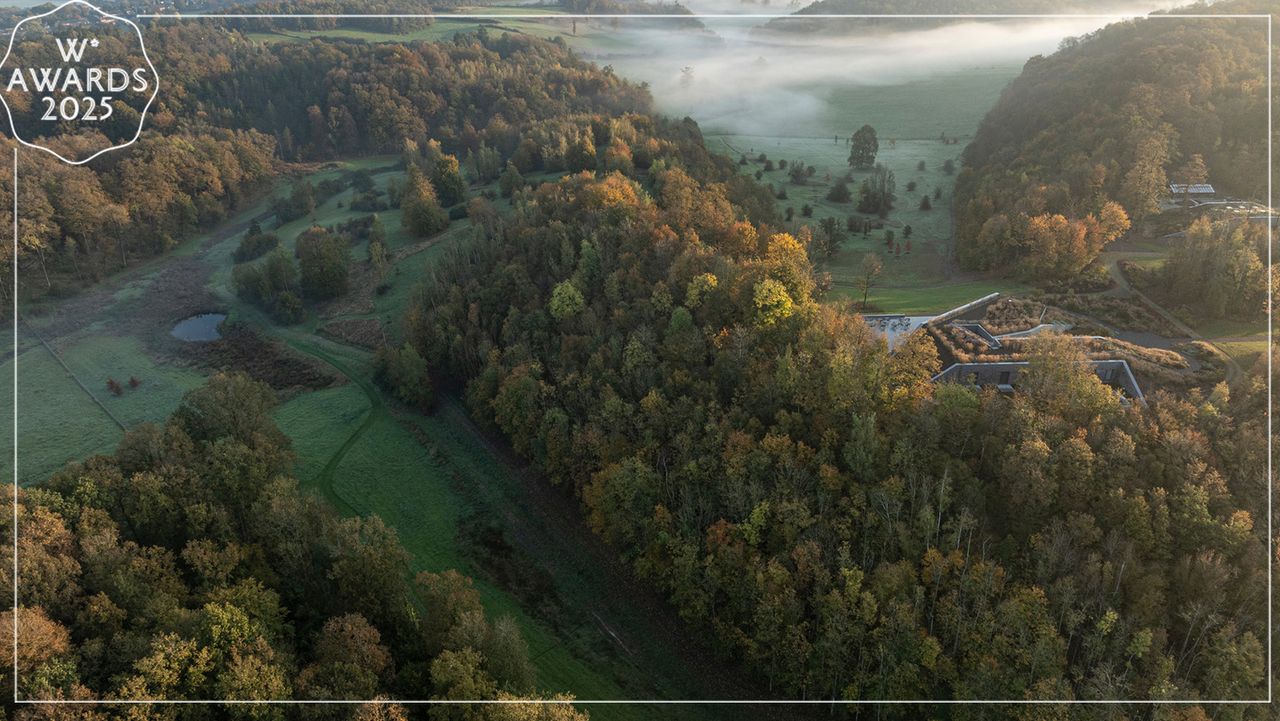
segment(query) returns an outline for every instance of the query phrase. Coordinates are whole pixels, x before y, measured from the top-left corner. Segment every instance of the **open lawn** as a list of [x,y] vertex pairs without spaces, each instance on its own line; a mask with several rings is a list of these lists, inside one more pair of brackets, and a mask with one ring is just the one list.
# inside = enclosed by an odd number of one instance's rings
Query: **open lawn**
[[1224,319],[1211,319],[1203,321],[1193,326],[1195,330],[1207,338],[1239,338],[1251,336],[1259,336],[1265,340],[1267,328],[1267,322],[1265,318],[1253,320],[1245,320],[1226,318]]
[[[940,285],[934,288],[914,287],[905,288],[873,287],[867,298],[870,309],[881,312],[924,315],[949,310],[994,292],[1013,295],[1030,289],[1009,282],[972,281]],[[855,309],[861,302],[861,290],[846,286],[834,286],[832,296],[853,300]]]

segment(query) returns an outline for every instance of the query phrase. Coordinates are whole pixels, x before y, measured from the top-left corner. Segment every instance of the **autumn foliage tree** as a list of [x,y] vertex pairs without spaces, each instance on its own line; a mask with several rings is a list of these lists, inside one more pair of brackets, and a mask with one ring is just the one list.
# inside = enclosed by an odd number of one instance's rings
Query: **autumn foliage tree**
[[414,166],[410,166],[403,195],[401,200],[402,224],[409,232],[418,237],[428,237],[441,232],[448,227],[449,219],[440,202],[431,181]]

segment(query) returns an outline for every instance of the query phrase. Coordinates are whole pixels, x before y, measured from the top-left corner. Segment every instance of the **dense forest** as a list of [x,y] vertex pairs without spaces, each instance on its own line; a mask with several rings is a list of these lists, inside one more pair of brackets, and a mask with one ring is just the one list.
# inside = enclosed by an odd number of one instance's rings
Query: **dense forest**
[[[1149,407],[1127,405],[1085,368],[1073,343],[1051,339],[1036,347],[1020,393],[1012,396],[929,382],[939,365],[935,347],[921,334],[890,355],[855,314],[818,302],[806,241],[756,222],[726,194],[714,167],[686,170],[673,158],[640,173],[584,172],[521,194],[512,218],[477,246],[458,253],[424,291],[409,319],[414,344],[433,369],[468,379],[467,396],[475,415],[501,430],[521,454],[580,497],[591,524],[729,656],[747,661],[767,694],[791,698],[1256,698],[1265,691],[1265,378],[1261,372],[1182,399],[1157,392]],[[1221,718],[1262,718],[1258,708],[1223,709]],[[881,707],[880,716],[910,719],[912,710]]]
[[[132,259],[164,253],[196,229],[218,222],[232,209],[262,190],[275,171],[273,165],[274,139],[256,131],[210,129],[204,132],[146,133],[128,154],[108,154],[88,166],[71,166],[43,153],[24,152],[18,202],[20,206],[18,248],[25,297],[60,296],[129,265]],[[12,198],[12,177],[0,180],[0,194]],[[11,264],[12,245],[4,245],[6,275]],[[1,153],[10,154],[14,141],[0,140]],[[7,307],[12,291],[7,287],[0,292]],[[5,221],[13,223],[6,207]]]
[[[1085,37],[1069,41],[1053,56],[1032,58],[984,120],[966,151],[956,190],[957,257],[966,268],[1007,272],[1028,280],[1061,280],[1081,271],[1120,231],[1157,213],[1171,183],[1210,182],[1223,194],[1264,201],[1267,187],[1267,38],[1265,24],[1256,19],[1189,19],[1165,18],[1116,23]],[[1249,11],[1253,6],[1239,3],[1214,5],[1214,11]]]
[[[293,459],[288,440],[271,421],[272,390],[243,376],[219,374],[189,394],[165,425],[144,425],[127,434],[116,453],[71,465],[43,484],[21,491],[18,510],[20,575],[19,692],[30,699],[369,699],[389,697],[491,699],[531,695],[535,683],[525,644],[511,618],[487,619],[471,581],[455,572],[409,574],[409,556],[379,517],[342,518],[288,475]],[[466,711],[468,719],[585,718],[569,707],[497,707]],[[17,718],[74,718],[86,721],[114,718],[121,707],[19,709]],[[121,718],[217,718],[197,710],[140,706],[120,713]],[[372,706],[354,709],[338,707],[325,718],[405,719],[400,707]],[[284,718],[280,707],[244,707],[227,715],[258,719]],[[4,513],[5,534],[12,533],[12,505]],[[13,625],[11,610],[0,623]]]
[[[649,108],[648,92],[572,55],[563,44],[508,33],[492,34],[484,30],[441,43],[377,44],[329,39],[300,43],[264,44],[244,43],[235,33],[223,33],[222,46],[209,50],[216,55],[227,53],[218,70],[190,66],[200,58],[183,58],[192,75],[183,84],[190,93],[169,98],[167,109],[179,118],[207,118],[214,125],[255,129],[275,134],[282,159],[329,159],[340,147],[344,153],[398,152],[406,139],[422,143],[432,138],[452,152],[478,151],[484,145],[510,155],[524,127],[535,120],[582,112],[618,113]],[[181,26],[153,28],[165,47],[183,48],[196,28]]]

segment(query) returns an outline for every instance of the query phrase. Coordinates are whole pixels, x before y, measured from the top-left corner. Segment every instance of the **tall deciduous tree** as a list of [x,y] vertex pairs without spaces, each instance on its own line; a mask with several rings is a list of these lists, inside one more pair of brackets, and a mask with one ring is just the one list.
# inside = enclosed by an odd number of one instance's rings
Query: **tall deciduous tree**
[[874,166],[879,147],[876,130],[869,124],[865,124],[850,137],[850,154],[848,160],[849,165],[858,169],[868,169]]
[[447,228],[449,223],[448,216],[441,205],[431,181],[422,174],[415,166],[411,164],[407,173],[406,184],[401,200],[402,224],[414,236],[422,238],[437,234]]

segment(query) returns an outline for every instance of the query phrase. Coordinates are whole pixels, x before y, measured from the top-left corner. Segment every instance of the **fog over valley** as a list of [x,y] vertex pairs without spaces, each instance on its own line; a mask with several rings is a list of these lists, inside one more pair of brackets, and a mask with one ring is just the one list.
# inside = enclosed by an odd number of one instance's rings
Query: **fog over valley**
[[[671,32],[654,19],[639,25],[626,19],[612,25],[618,50],[605,52],[583,50],[583,54],[651,87],[658,110],[673,115],[694,117],[707,132],[798,137],[846,136],[864,122],[883,126],[898,138],[937,137],[940,132],[966,136],[1030,56],[1052,53],[1063,39],[1089,33],[1113,21],[1099,16],[1026,21],[972,22],[871,35],[823,36],[762,31],[763,18],[703,18],[704,31]],[[788,13],[784,4],[763,5],[720,0],[685,3],[695,13]],[[1172,6],[1168,3],[1146,3],[1115,8],[1114,13],[1139,15]]]

